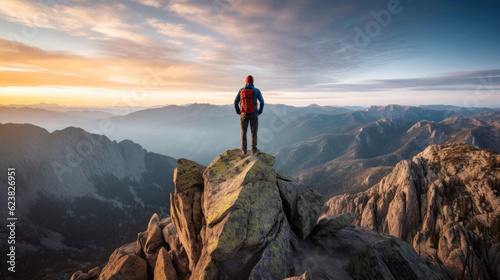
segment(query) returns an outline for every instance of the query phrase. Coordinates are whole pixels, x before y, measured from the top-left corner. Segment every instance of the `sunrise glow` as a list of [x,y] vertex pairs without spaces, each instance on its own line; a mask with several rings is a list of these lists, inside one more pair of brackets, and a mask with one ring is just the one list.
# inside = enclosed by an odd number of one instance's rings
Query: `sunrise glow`
[[56,103],[62,105],[112,106],[129,102],[139,106],[196,103],[230,104],[247,74],[252,74],[268,102],[304,106],[314,103],[322,105],[379,105],[393,103],[412,105],[431,104],[449,104],[463,106],[500,106],[499,35],[498,0],[468,3],[421,1],[334,2],[314,1],[174,1],[152,0],[116,1],[30,1],[4,0],[0,6],[0,104]]

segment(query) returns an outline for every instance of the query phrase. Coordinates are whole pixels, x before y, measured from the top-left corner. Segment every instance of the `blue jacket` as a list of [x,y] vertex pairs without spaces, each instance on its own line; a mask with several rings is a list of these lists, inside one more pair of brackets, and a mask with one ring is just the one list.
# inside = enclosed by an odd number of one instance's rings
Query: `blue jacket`
[[[264,106],[264,99],[263,99],[261,91],[257,88],[255,88],[253,84],[249,83],[244,87],[240,89],[235,99],[234,104],[236,111],[237,114],[241,114],[239,103],[240,103],[240,95],[242,90],[246,88],[250,88],[254,90],[254,93],[253,98],[254,98],[253,102],[255,105],[255,110],[259,115],[262,113]],[[260,105],[258,111],[257,108],[257,100],[259,101]]]

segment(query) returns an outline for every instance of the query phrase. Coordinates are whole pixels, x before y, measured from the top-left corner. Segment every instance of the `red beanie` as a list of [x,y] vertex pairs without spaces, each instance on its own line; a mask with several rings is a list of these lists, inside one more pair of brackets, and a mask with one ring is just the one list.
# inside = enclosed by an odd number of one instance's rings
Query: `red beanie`
[[254,82],[254,80],[252,76],[250,75],[249,74],[246,78],[246,83],[250,83],[253,84]]

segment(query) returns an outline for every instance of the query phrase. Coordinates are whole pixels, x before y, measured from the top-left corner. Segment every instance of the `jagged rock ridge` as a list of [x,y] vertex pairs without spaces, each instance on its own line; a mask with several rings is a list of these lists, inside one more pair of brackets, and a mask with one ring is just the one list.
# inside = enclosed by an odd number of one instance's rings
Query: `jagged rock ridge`
[[[387,279],[397,279],[402,275],[411,275],[413,279],[445,279],[432,264],[419,257],[408,243],[393,237],[379,234],[372,230],[350,225],[358,214],[348,213],[334,217],[325,216],[317,222],[324,202],[322,196],[310,187],[298,194],[296,184],[288,177],[273,170],[274,157],[262,153],[243,157],[238,150],[229,150],[218,157],[207,167],[185,159],[177,161],[180,165],[174,172],[175,192],[171,194],[171,217],[160,220],[156,214],[150,220],[147,231],[139,233],[137,241],[117,248],[97,279],[251,279],[320,279],[364,279],[368,274]],[[73,276],[92,278],[87,273],[78,272]]]
[[412,159],[400,162],[391,173],[370,189],[364,192],[353,195],[343,195],[334,197],[326,203],[326,215],[337,215],[346,212],[356,212],[361,214],[356,220],[355,224],[393,235],[410,243],[420,255],[443,265],[453,278],[462,279],[500,279],[500,155],[490,151],[476,149],[466,145],[450,144],[430,146]]

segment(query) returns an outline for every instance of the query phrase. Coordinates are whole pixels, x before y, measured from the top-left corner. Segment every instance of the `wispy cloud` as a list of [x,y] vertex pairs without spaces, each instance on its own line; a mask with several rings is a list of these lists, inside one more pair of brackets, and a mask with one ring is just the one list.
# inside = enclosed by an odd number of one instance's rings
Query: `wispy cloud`
[[[484,3],[481,19],[472,12],[448,18],[446,14],[463,8],[448,0],[437,3],[429,1],[400,1],[400,12],[387,15],[388,2],[382,1],[266,0],[245,1],[239,0],[143,0],[113,1],[89,0],[67,1],[3,0],[0,6],[0,19],[9,23],[10,30],[0,30],[0,35],[7,39],[0,40],[0,67],[5,75],[1,78],[1,87],[16,86],[57,86],[57,80],[62,80],[59,85],[85,87],[93,84],[120,91],[141,84],[147,69],[154,69],[163,82],[151,94],[161,92],[232,92],[238,89],[246,75],[253,74],[259,87],[277,94],[308,92],[319,93],[311,96],[323,100],[328,99],[328,93],[365,93],[401,90],[427,92],[471,91],[481,85],[480,76],[488,80],[488,86],[498,87],[498,72],[491,62],[498,58],[498,51],[487,46],[480,52],[469,46],[470,51],[465,53],[473,63],[459,63],[462,53],[457,51],[446,63],[440,63],[440,59],[448,54],[447,48],[468,44],[455,38],[459,44],[453,44],[440,38],[451,33],[455,26],[446,26],[443,34],[436,31],[451,20],[467,18],[470,22],[459,22],[460,32],[480,41],[488,36],[474,36],[479,31],[492,28],[492,22],[499,22],[491,12],[492,8]],[[24,41],[8,35],[13,32],[19,33],[23,25],[40,29],[37,36]],[[411,61],[422,69],[418,74],[412,73],[412,67],[398,68],[397,63],[405,60]],[[472,11],[480,10],[482,3],[467,7]],[[436,61],[434,65],[426,65],[418,60]],[[386,65],[392,65],[392,72],[383,70]],[[438,24],[426,25],[433,18]],[[469,69],[494,69],[473,72]],[[419,37],[433,35],[426,41]],[[435,73],[455,72],[439,76]]]
[[107,4],[97,2],[89,6],[81,5],[69,5],[61,4],[49,5],[45,4],[41,1],[32,2],[28,1],[8,0],[4,0],[0,6],[0,16],[9,21],[27,26],[57,30],[68,33],[69,35],[90,37],[103,36],[147,43],[150,39],[145,36],[135,27],[122,20],[122,16],[126,12],[127,8],[124,4],[117,3]]
[[159,8],[163,6],[164,5],[163,1],[159,0],[133,0],[134,2],[147,6],[156,7],[154,8]]
[[[162,82],[155,86],[153,91],[199,91],[202,87],[204,92],[236,87],[235,83],[227,85],[222,81],[228,76],[218,70],[212,71],[209,66],[180,60],[171,57],[173,50],[160,45],[151,46],[146,53],[140,45],[127,41],[111,41],[107,40],[100,42],[101,49],[105,51],[102,56],[90,58],[59,51],[48,51],[6,39],[0,39],[0,64],[6,67],[0,78],[0,86],[33,86],[46,85],[57,86],[58,77],[61,81],[60,85],[69,86],[73,83],[75,87],[94,87],[98,85],[108,88],[129,90],[137,86],[142,86],[146,78],[153,75]],[[15,68],[22,71],[13,71],[8,68]],[[108,50],[114,54],[109,56]]]
[[442,90],[446,91],[481,90],[490,90],[500,88],[500,69],[493,69],[477,71],[450,73],[431,77],[419,78],[398,79],[376,80],[367,80],[354,83],[343,83],[339,82],[333,83],[318,84],[310,88],[315,88],[319,90],[345,91],[360,92],[372,92],[399,89],[408,89],[420,91],[433,91]]

